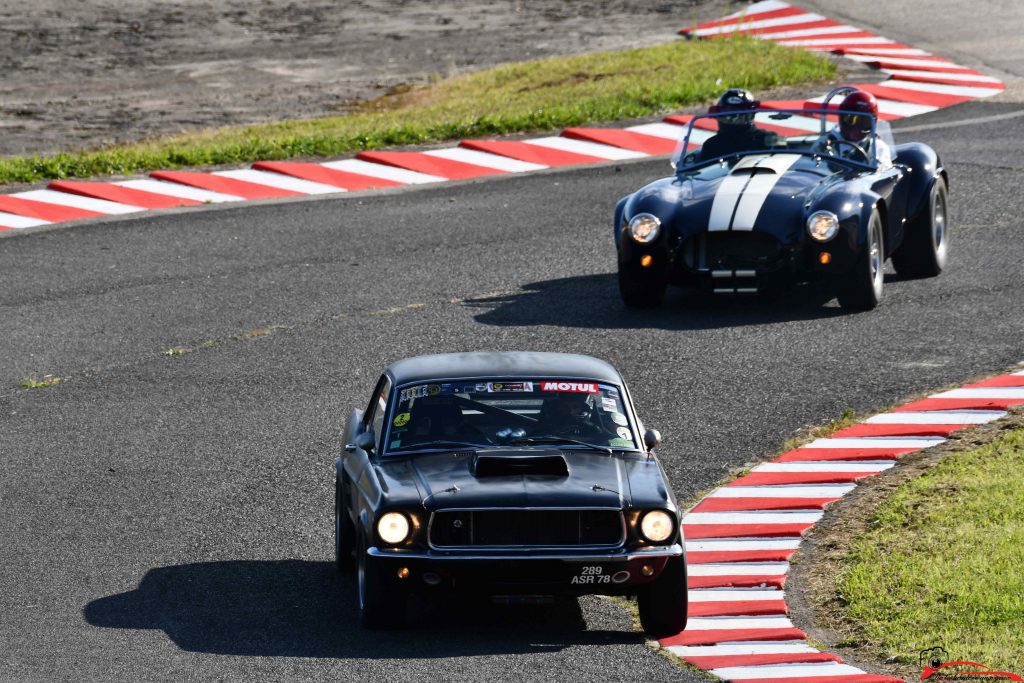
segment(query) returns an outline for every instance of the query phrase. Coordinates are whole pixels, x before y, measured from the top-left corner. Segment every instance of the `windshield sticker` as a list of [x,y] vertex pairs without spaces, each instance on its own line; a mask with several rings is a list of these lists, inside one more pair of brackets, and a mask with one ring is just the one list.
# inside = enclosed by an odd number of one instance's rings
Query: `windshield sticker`
[[438,395],[441,391],[441,386],[434,384],[427,386],[427,394],[431,396]]
[[396,427],[403,427],[409,423],[410,417],[410,412],[405,412],[397,415],[392,423]]
[[402,390],[400,394],[400,401],[404,402],[413,399],[423,397],[428,395],[428,385],[417,385],[419,386],[410,387]]
[[552,382],[543,382],[541,387],[542,391],[551,391],[568,392],[598,394],[599,390],[597,384],[593,383],[565,382]]
[[400,447],[401,441],[402,440],[393,440],[390,444],[390,448],[393,449]]
[[617,427],[616,432],[620,438],[630,440],[632,435],[629,429],[625,427]]
[[608,396],[612,398],[617,398],[619,394],[618,395],[618,390],[614,387],[606,385],[599,385],[600,389],[607,393]]
[[618,412],[614,412],[611,416],[612,421],[618,425],[624,426],[628,425],[628,421],[625,415]]
[[609,440],[609,446],[618,447],[631,447],[634,445],[632,441],[628,439],[615,438]]
[[601,403],[603,410],[607,412],[617,412],[617,403],[615,399],[607,398],[602,398]]
[[533,382],[492,382],[486,384],[486,391],[491,392],[533,392]]

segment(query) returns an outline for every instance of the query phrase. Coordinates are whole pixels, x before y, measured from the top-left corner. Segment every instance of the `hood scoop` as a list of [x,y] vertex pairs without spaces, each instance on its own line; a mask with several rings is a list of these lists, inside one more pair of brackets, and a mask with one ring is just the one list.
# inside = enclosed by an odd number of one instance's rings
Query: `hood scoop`
[[737,176],[741,176],[745,175],[749,176],[758,175],[778,175],[778,171],[770,166],[736,166],[730,173],[730,175]]
[[565,477],[569,475],[568,465],[565,458],[560,451],[512,450],[492,450],[479,452],[475,455],[470,464],[471,474],[477,478],[509,476],[542,476]]

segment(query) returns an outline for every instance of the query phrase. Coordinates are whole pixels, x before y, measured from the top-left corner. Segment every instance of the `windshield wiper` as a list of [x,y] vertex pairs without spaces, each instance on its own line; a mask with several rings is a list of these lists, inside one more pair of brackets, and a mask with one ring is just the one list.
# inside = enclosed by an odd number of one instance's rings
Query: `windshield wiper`
[[409,444],[395,448],[389,449],[389,452],[426,448],[442,448],[451,447],[460,448],[465,447],[474,449],[491,447],[488,445],[452,440],[435,440],[419,443]]
[[613,449],[608,446],[594,444],[572,438],[562,437],[551,435],[542,435],[544,436],[522,437],[514,439],[509,442],[510,445],[532,444],[553,443],[560,443],[584,446],[591,449],[604,451],[609,454],[613,454]]

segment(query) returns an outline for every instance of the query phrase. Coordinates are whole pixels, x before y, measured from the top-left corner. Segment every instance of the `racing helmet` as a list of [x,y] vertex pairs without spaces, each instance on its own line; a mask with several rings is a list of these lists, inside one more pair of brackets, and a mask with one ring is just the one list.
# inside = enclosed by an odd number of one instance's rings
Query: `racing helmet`
[[729,115],[716,117],[721,124],[728,125],[751,125],[754,119],[754,110],[758,109],[760,104],[748,90],[735,88],[727,90],[719,99],[717,104],[713,105],[709,108],[709,113],[725,113]]
[[839,130],[844,139],[854,142],[859,142],[871,133],[872,125],[872,120],[878,116],[878,105],[876,99],[871,93],[860,90],[856,90],[845,97],[839,106],[840,111],[847,112],[839,115]]

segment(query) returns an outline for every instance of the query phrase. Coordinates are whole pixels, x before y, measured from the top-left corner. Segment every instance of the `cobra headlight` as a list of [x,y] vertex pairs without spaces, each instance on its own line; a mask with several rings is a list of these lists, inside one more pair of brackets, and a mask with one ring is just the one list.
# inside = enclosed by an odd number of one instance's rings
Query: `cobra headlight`
[[819,242],[826,242],[834,238],[838,231],[839,227],[839,219],[834,213],[827,211],[816,211],[809,216],[807,220],[807,231],[810,237]]
[[377,532],[379,536],[385,543],[392,544],[400,544],[408,538],[411,528],[408,518],[404,514],[397,512],[388,512],[381,516],[377,523]]
[[640,531],[642,536],[648,541],[655,543],[662,543],[668,540],[671,536],[674,530],[674,521],[672,515],[662,510],[653,510],[644,514],[640,520]]
[[643,244],[647,244],[654,241],[657,237],[660,231],[660,219],[653,215],[648,213],[640,213],[633,217],[629,222],[628,226],[631,237],[637,242]]

